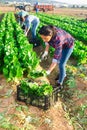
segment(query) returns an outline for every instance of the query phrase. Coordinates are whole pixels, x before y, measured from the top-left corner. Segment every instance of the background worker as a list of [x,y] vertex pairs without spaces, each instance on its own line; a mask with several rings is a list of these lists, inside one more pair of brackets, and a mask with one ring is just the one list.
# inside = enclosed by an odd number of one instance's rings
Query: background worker
[[25,24],[25,35],[27,36],[30,29],[31,28],[32,37],[32,41],[30,42],[37,44],[36,41],[37,43],[36,31],[40,22],[38,17],[37,17],[33,15],[26,15],[22,20]]
[[49,25],[47,26],[42,26],[39,31],[39,33],[41,37],[45,43],[46,47],[43,55],[42,56],[42,61],[48,54],[49,48],[51,45],[54,49],[55,48],[54,56],[51,64],[48,70],[46,71],[48,75],[51,73],[58,63],[59,65],[59,77],[57,77],[57,84],[56,84],[59,89],[63,88],[63,83],[64,79],[66,76],[66,71],[65,66],[69,58],[73,51],[74,45],[74,39],[70,34],[63,30],[54,26]]
[[24,19],[25,16],[30,14],[26,11],[25,10],[21,10],[21,11],[17,13],[17,20],[21,27],[24,29],[24,20],[21,19]]
[[35,7],[36,15],[39,11],[38,6],[38,2],[36,2]]

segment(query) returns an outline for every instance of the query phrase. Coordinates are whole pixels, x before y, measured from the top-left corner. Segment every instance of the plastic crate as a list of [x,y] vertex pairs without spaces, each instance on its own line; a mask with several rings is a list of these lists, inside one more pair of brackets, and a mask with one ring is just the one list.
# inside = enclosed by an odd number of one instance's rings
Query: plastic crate
[[58,88],[54,88],[54,89],[51,95],[44,96],[42,97],[38,97],[34,95],[30,96],[31,95],[24,95],[23,91],[21,90],[20,86],[17,86],[17,100],[20,101],[24,102],[24,103],[32,105],[43,109],[46,110],[48,109],[55,104],[56,101],[58,101],[58,95],[59,89]]

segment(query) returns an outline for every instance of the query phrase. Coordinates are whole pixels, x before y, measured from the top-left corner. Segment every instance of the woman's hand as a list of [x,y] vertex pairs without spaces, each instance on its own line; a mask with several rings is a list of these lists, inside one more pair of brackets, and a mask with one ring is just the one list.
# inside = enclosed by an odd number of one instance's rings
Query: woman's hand
[[45,59],[47,57],[49,49],[49,44],[46,44],[46,47],[44,52],[41,58],[41,60]]
[[47,70],[46,73],[48,75],[50,75],[51,71],[49,70]]
[[45,51],[42,56],[41,59],[42,60],[46,58],[48,54],[48,51]]
[[46,72],[47,75],[51,75],[50,74],[56,66],[57,64],[57,62],[52,62],[52,63],[49,68]]

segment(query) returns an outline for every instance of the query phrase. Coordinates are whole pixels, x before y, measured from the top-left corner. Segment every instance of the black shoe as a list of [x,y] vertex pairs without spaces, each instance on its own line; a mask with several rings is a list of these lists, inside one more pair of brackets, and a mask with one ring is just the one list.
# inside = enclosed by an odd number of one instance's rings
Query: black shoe
[[65,87],[59,83],[56,83],[56,87],[57,87],[59,92]]

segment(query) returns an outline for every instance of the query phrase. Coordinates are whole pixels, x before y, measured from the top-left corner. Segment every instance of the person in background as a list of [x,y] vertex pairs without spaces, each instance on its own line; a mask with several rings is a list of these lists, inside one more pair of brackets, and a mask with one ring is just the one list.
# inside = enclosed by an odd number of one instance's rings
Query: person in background
[[23,10],[21,10],[21,11],[17,13],[18,22],[23,29],[25,28],[24,25],[24,21],[23,20],[26,15],[30,15],[29,14],[27,11]]
[[38,2],[36,2],[35,7],[36,14],[37,14],[39,10],[38,7]]
[[36,44],[37,39],[36,35],[36,31],[40,22],[39,18],[33,15],[26,15],[22,20],[25,24],[25,35],[27,36],[30,29],[31,27],[32,37],[32,41],[31,42]]
[[49,48],[51,45],[54,49],[55,47],[54,56],[52,62],[47,71],[46,72],[48,76],[53,70],[56,66],[58,63],[59,67],[59,78],[58,76],[56,80],[57,80],[56,86],[60,89],[64,88],[63,87],[63,83],[64,79],[66,76],[66,71],[65,67],[68,60],[73,51],[74,45],[74,41],[75,39],[68,33],[60,28],[54,27],[56,26],[48,25],[46,26],[42,26],[39,31],[39,33],[41,37],[45,43],[46,47],[44,52],[42,56],[42,61],[48,54]]

